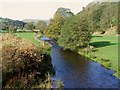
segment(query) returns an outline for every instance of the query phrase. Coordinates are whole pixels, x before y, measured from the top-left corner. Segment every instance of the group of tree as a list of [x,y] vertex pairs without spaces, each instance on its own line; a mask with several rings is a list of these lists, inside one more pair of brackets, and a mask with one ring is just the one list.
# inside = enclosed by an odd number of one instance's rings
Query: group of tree
[[35,24],[34,26],[33,22],[28,22],[30,23],[25,24],[24,28],[27,30],[29,30],[33,31],[34,27],[35,29]]
[[41,33],[44,33],[42,32],[46,29],[47,25],[46,22],[45,22],[41,20],[39,20],[36,24],[33,22],[29,22],[26,24],[25,24],[24,28],[27,30],[31,30],[32,31],[37,30]]
[[14,32],[18,30],[17,29],[23,30],[24,29],[32,31],[36,30],[35,29],[41,32],[42,34],[43,32],[43,31],[47,26],[46,22],[41,20],[37,21],[36,23],[34,22],[25,22],[17,20],[7,19],[9,18],[2,18],[1,16],[0,21],[0,28],[1,30],[5,30]]
[[[95,32],[101,32],[101,34],[105,33],[107,29],[111,28],[112,27],[117,27],[118,25],[118,3],[116,2],[93,2],[84,7],[82,11],[81,11],[75,15],[69,10],[71,9],[62,8],[58,8],[58,9],[55,13],[53,19],[50,20],[50,24],[49,25],[44,31],[44,33],[47,37],[55,39],[59,44],[59,45],[64,47],[65,49],[78,50],[79,48],[83,48],[88,46],[91,39],[91,35]],[[118,28],[116,32],[119,33]]]
[[1,16],[0,21],[0,29],[3,30],[10,30],[23,29],[25,24],[26,24],[26,23],[22,21],[9,19],[7,18],[2,18]]
[[[118,26],[118,3],[116,2],[110,2],[112,3],[108,2],[103,2],[105,3],[100,3],[96,4],[94,8],[96,8],[92,10],[92,16],[91,14],[94,28],[94,32],[96,30],[97,31],[101,31],[101,33],[105,33],[105,31],[109,28],[116,26]],[[116,32],[118,33],[118,29]]]
[[62,8],[58,8],[58,9],[55,13],[53,18],[50,22],[49,26],[47,28],[44,32],[44,34],[48,37],[52,38],[58,41],[59,45],[64,47],[65,49],[78,50],[78,48],[85,47],[87,46],[91,38],[91,31],[89,23],[87,19],[88,15],[86,13],[82,12],[82,14],[75,15],[69,10],[71,9]]
[[70,18],[66,21],[61,30],[61,33],[59,39],[58,37],[58,42],[60,46],[62,46],[66,49],[70,49],[74,51],[76,51],[80,49],[78,48],[83,48],[87,46],[88,46],[89,42],[91,39],[91,29],[88,21],[87,20],[88,17],[87,14],[83,13],[84,14],[77,15]]
[[72,17],[74,14],[69,10],[71,9],[68,9],[60,7],[61,8],[57,8],[59,9],[55,12],[53,19],[50,20],[50,24],[48,26],[44,31],[44,34],[48,37],[53,38],[57,40],[58,40],[59,35],[60,37],[61,28],[64,24],[66,20],[70,17]]
[[38,21],[35,27],[35,29],[40,31],[42,34],[43,32],[46,28],[47,26],[46,22],[42,21]]

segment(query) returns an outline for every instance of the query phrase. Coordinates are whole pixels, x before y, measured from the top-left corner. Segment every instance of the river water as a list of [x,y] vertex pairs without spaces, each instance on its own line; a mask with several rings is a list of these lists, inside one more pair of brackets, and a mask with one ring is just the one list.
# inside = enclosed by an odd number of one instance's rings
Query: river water
[[56,69],[56,75],[52,77],[55,80],[62,80],[65,88],[118,88],[119,86],[119,79],[118,79],[111,74],[115,73],[111,70],[108,70],[104,67],[103,67],[98,63],[92,61],[87,58],[76,53],[68,50],[62,50],[62,48],[58,46],[58,44],[50,41],[49,43],[52,45],[52,54],[51,52],[52,62],[53,65]]

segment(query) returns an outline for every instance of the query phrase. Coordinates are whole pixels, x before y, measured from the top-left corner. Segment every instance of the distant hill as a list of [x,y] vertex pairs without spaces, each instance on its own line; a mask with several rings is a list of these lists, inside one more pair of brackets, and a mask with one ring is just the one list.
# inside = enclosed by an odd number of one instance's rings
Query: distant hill
[[[38,21],[41,21],[39,19],[23,19],[22,21],[27,23],[30,22],[34,22],[35,25]],[[45,21],[47,25],[49,24],[49,20],[41,20],[44,21]]]

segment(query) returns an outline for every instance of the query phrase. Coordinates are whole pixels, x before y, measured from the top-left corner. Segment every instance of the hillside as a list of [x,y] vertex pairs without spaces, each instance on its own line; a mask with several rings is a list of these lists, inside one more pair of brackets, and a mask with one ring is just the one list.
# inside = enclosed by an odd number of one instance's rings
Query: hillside
[[119,33],[119,30],[118,32],[117,27],[116,30],[116,31],[115,30],[110,28],[116,27],[119,25],[118,24],[118,3],[116,2],[103,2],[99,3],[101,2],[94,3],[96,2],[91,2],[93,3],[89,3],[86,7],[84,7],[82,11],[80,11],[77,15],[83,14],[87,14],[89,18],[88,17],[88,21],[91,23],[91,27],[94,33],[95,32],[97,31],[102,33],[100,34],[103,34],[107,31],[109,30],[107,29],[114,30],[115,32],[112,32],[114,33],[116,32]]

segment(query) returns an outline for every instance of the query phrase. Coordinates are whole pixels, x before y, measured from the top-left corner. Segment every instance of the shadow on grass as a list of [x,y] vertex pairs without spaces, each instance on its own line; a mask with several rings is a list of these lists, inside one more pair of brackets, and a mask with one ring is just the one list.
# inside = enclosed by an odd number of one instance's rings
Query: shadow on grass
[[91,36],[94,37],[104,37],[102,36]]
[[97,48],[106,46],[115,45],[118,43],[112,43],[108,41],[102,41],[98,42],[94,42],[89,44]]

